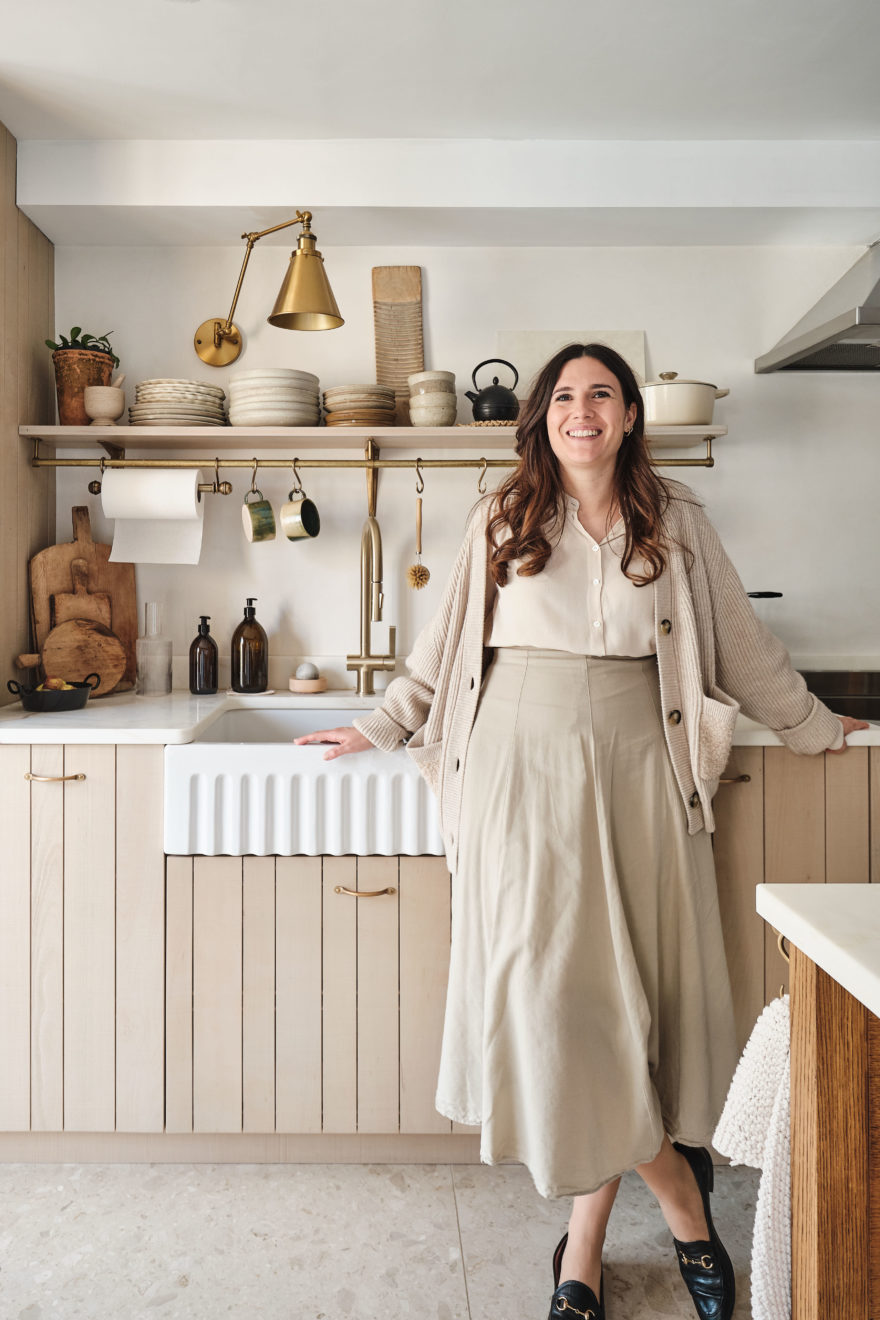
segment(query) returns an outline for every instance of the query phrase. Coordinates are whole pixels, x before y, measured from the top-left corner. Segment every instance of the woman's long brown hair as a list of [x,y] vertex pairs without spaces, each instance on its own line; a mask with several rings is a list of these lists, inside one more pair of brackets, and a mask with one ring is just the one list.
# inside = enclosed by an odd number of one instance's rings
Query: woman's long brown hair
[[[521,462],[497,489],[486,531],[491,575],[497,586],[505,585],[510,561],[521,560],[517,575],[537,576],[545,567],[553,548],[547,534],[559,517],[561,498],[565,496],[558,460],[549,443],[546,420],[554,388],[566,363],[580,357],[596,358],[615,376],[621,388],[625,409],[635,403],[637,415],[630,434],[624,437],[616,458],[613,493],[625,523],[625,541],[621,570],[638,586],[648,585],[661,575],[666,565],[662,517],[671,497],[667,485],[657,474],[651,462],[645,432],[644,407],[641,393],[631,368],[617,352],[604,344],[572,344],[559,351],[541,370],[522,409],[516,433],[516,450]],[[635,556],[641,556],[647,563],[647,573],[629,571]],[[509,528],[509,540],[498,539]]]

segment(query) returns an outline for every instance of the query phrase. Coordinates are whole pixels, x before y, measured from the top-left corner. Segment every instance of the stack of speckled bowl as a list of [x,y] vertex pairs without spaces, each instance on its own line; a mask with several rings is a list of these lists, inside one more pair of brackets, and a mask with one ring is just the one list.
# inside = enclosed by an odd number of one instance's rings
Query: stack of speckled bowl
[[368,384],[357,384],[336,387],[323,391],[326,426],[357,425],[387,427],[395,425],[395,395],[393,387]]
[[129,409],[129,418],[131,426],[216,426],[225,424],[224,404],[225,394],[221,387],[197,381],[156,378],[143,381],[136,385],[136,402]]
[[263,368],[238,373],[229,380],[229,423],[237,427],[290,426],[312,427],[319,424],[320,416],[319,378],[312,373],[286,368]]
[[457,399],[455,391],[455,374],[449,371],[431,370],[409,375],[407,379],[410,390],[409,412],[412,426],[424,427],[449,426],[454,425],[457,415]]

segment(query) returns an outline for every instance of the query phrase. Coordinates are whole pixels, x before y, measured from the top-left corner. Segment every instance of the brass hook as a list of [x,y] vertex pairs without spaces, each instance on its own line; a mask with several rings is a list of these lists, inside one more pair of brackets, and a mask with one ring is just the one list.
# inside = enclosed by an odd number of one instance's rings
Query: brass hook
[[484,456],[481,460],[482,465],[478,479],[478,490],[480,494],[486,493],[485,477],[488,467],[488,461]]
[[91,494],[96,495],[101,494],[102,490],[102,484],[105,468],[105,457],[102,455],[100,462],[100,475],[99,479],[94,480],[88,483],[88,489]]
[[421,494],[424,489],[424,481],[420,466],[422,460],[418,457],[415,463],[416,475],[416,488],[417,494]]
[[300,475],[297,466],[297,459],[295,456],[292,461],[292,467],[294,486],[288,498],[292,499],[296,496],[304,496],[305,493],[303,489]]
[[253,459],[253,468],[252,479],[250,489],[250,493],[256,493],[257,489],[256,484],[258,465],[258,461],[255,456]]

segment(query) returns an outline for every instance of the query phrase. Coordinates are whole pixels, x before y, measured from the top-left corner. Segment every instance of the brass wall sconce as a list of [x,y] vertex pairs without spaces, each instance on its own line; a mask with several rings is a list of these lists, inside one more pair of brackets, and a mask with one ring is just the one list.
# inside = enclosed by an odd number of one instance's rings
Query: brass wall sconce
[[316,238],[311,229],[312,213],[298,211],[293,219],[258,232],[241,234],[247,246],[229,314],[226,318],[212,318],[199,325],[194,337],[194,347],[201,360],[210,366],[221,367],[233,363],[242,352],[243,342],[241,331],[232,321],[250,255],[256,241],[269,234],[298,223],[304,225],[296,249],[291,255],[288,269],[268,322],[278,328],[301,330],[323,330],[336,328],[344,324],[325,272],[322,255],[315,247]]

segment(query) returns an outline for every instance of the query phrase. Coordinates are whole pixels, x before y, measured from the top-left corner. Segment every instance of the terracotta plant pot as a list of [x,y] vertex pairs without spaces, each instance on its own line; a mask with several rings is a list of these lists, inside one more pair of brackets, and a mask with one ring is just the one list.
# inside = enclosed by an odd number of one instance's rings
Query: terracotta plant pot
[[59,424],[70,426],[88,426],[91,420],[84,409],[84,392],[87,386],[109,386],[113,372],[113,359],[107,352],[68,348],[56,350],[52,355],[55,369]]

